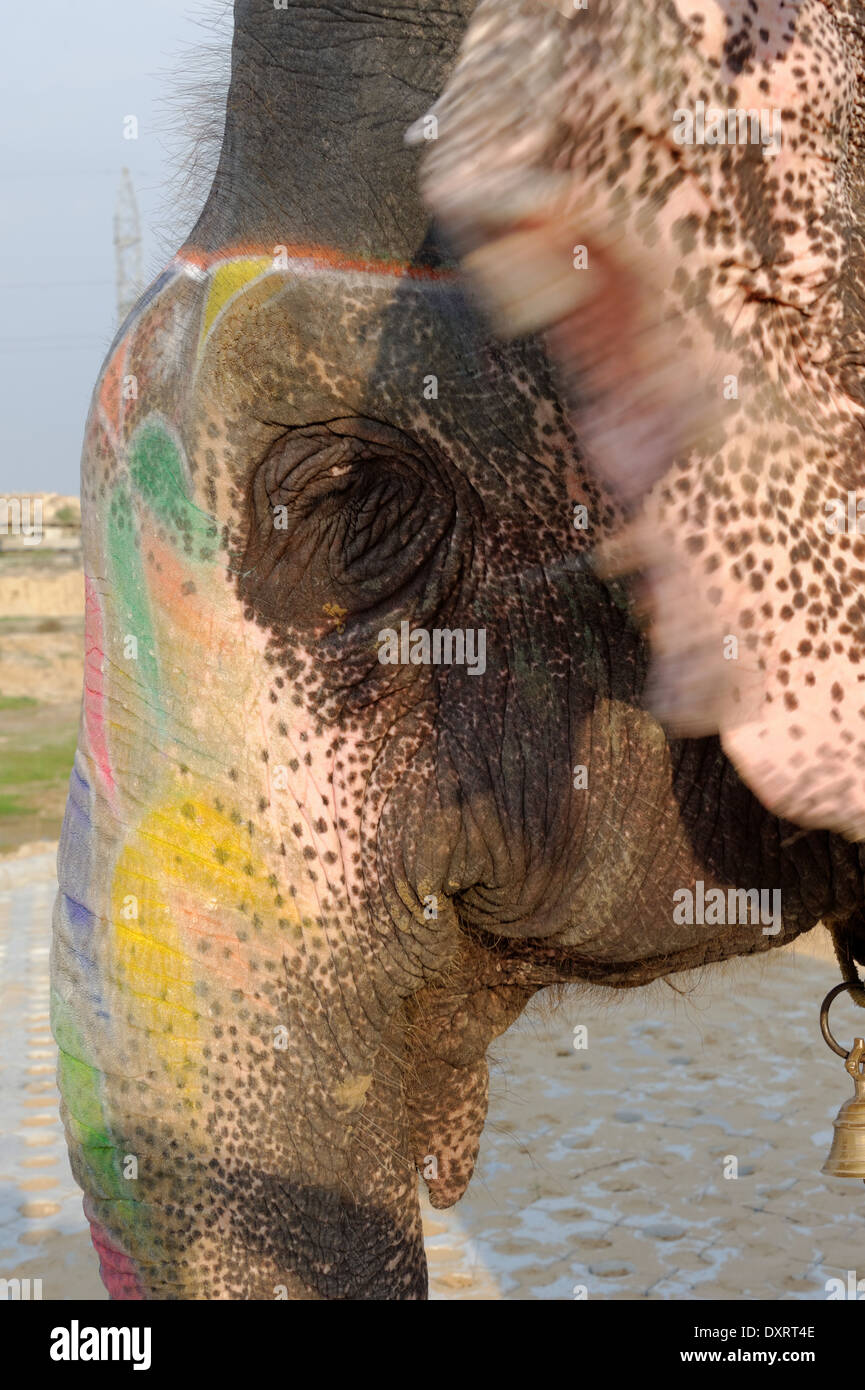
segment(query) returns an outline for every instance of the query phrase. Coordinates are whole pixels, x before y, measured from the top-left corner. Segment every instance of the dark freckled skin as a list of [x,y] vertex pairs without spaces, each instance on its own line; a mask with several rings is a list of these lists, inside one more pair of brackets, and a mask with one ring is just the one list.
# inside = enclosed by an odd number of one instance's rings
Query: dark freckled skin
[[[85,556],[102,617],[104,724],[84,721],[61,851],[54,954],[55,1030],[68,1065],[62,1085],[70,1150],[111,1294],[157,1298],[423,1298],[427,1290],[416,1183],[423,1172],[434,1206],[456,1202],[470,1179],[487,1108],[486,1049],[539,989],[568,982],[628,988],[672,972],[783,944],[824,918],[855,921],[863,893],[857,848],[820,828],[797,835],[745,787],[715,738],[671,739],[644,705],[648,653],[625,587],[594,568],[598,547],[620,534],[624,510],[608,480],[583,464],[580,412],[565,408],[540,342],[495,343],[454,277],[416,194],[418,154],[403,145],[404,128],[428,107],[453,63],[469,4],[398,10],[365,1],[337,13],[238,6],[233,98],[220,175],[185,253],[325,242],[367,268],[338,270],[300,261],[248,278],[205,334],[200,329],[217,271],[179,273],[128,325],[126,368],[140,383],[113,441],[94,407],[84,458]],[[817,661],[832,672],[817,684],[843,721],[855,695],[833,658],[833,628],[862,621],[840,571],[860,556],[830,547],[798,522],[804,488],[819,498],[827,453],[854,428],[854,411],[803,432],[804,372],[830,378],[849,402],[854,378],[847,346],[809,365],[808,343],[853,343],[853,301],[818,294],[796,265],[835,254],[837,224],[808,224],[821,171],[791,184],[785,214],[809,228],[798,261],[784,262],[785,234],[761,215],[771,190],[761,165],[732,201],[721,198],[723,165],[698,170],[699,210],[676,204],[684,179],[661,141],[649,151],[601,82],[584,90],[581,125],[603,193],[648,242],[677,247],[673,281],[699,356],[724,316],[711,295],[724,277],[754,301],[722,341],[764,406],[739,402],[706,459],[677,463],[662,496],[673,548],[757,654],[777,629],[778,703],[802,697]],[[692,16],[693,81],[710,87],[722,62],[742,76],[790,41],[773,5],[732,14],[722,45]],[[700,879],[711,886],[781,888],[784,921],[777,937],[750,923],[713,928],[673,922],[673,892]],[[379,663],[377,633],[400,624],[486,630],[487,670]],[[149,505],[130,441],[154,417],[169,424],[186,469]],[[578,146],[566,102],[540,144],[567,171]],[[817,6],[800,59],[840,60],[827,9]],[[524,56],[562,16],[527,0]],[[769,349],[790,319],[802,339],[800,371]],[[437,276],[383,274],[382,261],[438,270]],[[681,60],[680,35],[657,55],[671,72]],[[130,629],[141,635],[137,666],[121,656]],[[320,144],[338,127],[353,144],[344,152]],[[832,69],[821,77],[836,104],[845,98]],[[138,1158],[138,1178],[117,1177],[127,1154]],[[574,504],[586,506],[587,529],[574,528]],[[104,541],[112,505],[120,542]],[[122,916],[128,894],[139,900],[133,923]],[[114,784],[100,767],[103,730]],[[797,749],[811,737],[789,724]]]

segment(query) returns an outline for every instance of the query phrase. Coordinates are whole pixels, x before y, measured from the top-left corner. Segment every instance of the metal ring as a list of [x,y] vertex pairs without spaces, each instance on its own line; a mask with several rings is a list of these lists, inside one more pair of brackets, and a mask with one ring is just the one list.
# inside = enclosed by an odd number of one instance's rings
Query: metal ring
[[846,1059],[850,1051],[842,1048],[835,1040],[829,1028],[828,1016],[830,1005],[841,992],[865,988],[861,982],[853,981],[845,981],[835,986],[826,996],[821,1006],[820,1017],[821,1032],[828,1046],[838,1055]]

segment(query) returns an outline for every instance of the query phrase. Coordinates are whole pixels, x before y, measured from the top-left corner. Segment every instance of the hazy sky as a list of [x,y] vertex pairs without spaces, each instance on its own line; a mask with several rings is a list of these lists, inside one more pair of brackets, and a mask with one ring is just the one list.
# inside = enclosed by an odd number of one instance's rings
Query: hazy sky
[[[145,283],[159,270],[175,247],[165,242],[167,179],[177,162],[170,147],[170,109],[165,103],[178,86],[175,68],[188,66],[190,48],[214,40],[197,22],[202,13],[225,14],[223,0],[149,0],[136,6],[111,0],[42,0],[10,10],[5,22],[0,99],[0,244],[4,253],[0,273],[0,396],[2,400],[0,495],[17,490],[77,493],[83,426],[100,362],[117,326],[112,220],[123,166],[129,167],[140,210]],[[138,117],[138,140],[124,139],[124,117]]]

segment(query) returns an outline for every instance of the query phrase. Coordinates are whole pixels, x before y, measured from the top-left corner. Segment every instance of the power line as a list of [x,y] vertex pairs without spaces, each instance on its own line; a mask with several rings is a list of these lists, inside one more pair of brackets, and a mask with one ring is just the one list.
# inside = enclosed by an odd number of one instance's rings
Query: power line
[[63,351],[90,351],[98,348],[104,353],[108,344],[93,343],[89,344],[81,344],[67,343],[65,344],[55,344],[37,345],[33,344],[18,346],[0,346],[0,354],[24,353],[29,351],[41,353],[45,355]]
[[79,287],[107,287],[115,282],[108,280],[94,280],[90,281],[42,281],[20,282],[0,282],[0,289],[52,288]]
[[67,341],[81,342],[91,340],[103,340],[98,333],[88,334],[57,334],[9,336],[0,339],[0,344],[10,347],[21,344],[30,343],[34,344]]
[[[36,171],[28,170],[0,172],[0,178],[4,181],[15,178],[36,178],[40,180],[70,176],[76,179],[90,177],[107,177],[116,178],[116,168],[100,170],[72,169],[67,167],[61,170],[51,171],[42,170]],[[154,178],[164,181],[165,177],[165,171],[142,171],[137,171],[139,178]]]

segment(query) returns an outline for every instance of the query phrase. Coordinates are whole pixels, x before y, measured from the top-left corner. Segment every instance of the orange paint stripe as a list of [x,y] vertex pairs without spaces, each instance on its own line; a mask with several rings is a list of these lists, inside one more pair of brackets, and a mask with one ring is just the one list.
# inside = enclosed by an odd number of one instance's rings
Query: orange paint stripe
[[[399,278],[404,277],[421,280],[458,280],[458,270],[413,266],[406,262],[354,259],[335,248],[314,244],[284,244],[288,258],[310,260],[319,268],[371,273]],[[206,270],[223,261],[241,257],[273,257],[275,243],[268,245],[248,243],[227,245],[216,252],[208,252],[193,246],[184,246],[175,259]]]
[[206,616],[202,610],[201,597],[196,593],[188,595],[183,592],[183,586],[194,572],[187,564],[179,560],[172,548],[154,533],[149,538],[149,549],[152,561],[148,557],[147,566],[148,587],[158,606],[160,613],[169,615],[174,635],[182,632],[192,639],[200,639],[206,626]]
[[104,371],[99,389],[99,401],[110,432],[116,436],[121,424],[124,411],[124,404],[122,398],[122,386],[128,342],[126,337],[119,344]]

